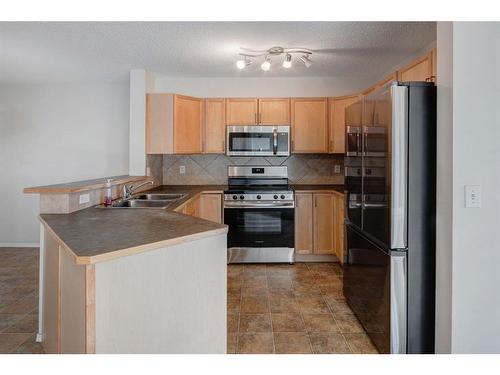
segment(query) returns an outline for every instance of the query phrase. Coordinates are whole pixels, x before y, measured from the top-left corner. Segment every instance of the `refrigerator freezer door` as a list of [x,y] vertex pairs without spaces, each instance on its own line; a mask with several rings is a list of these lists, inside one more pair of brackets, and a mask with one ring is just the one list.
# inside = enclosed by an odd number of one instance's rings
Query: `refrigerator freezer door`
[[408,180],[407,170],[408,166],[408,87],[393,85],[391,86],[392,106],[392,134],[391,145],[392,151],[391,170],[391,183],[392,187],[391,198],[391,234],[390,248],[395,249],[403,249],[407,247],[407,200],[408,188],[407,184]]
[[390,322],[390,341],[391,353],[396,354],[403,354],[407,353],[407,255],[406,251],[391,251],[391,266],[390,279],[391,283],[390,294],[391,315]]

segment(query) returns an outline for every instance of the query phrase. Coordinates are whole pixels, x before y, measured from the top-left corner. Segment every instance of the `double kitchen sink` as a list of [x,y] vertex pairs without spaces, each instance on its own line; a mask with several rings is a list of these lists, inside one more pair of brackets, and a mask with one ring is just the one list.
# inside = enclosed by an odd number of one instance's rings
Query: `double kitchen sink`
[[108,209],[111,208],[148,208],[163,209],[169,206],[173,202],[177,201],[184,198],[187,194],[183,193],[152,193],[148,194],[139,194],[127,199],[120,199],[113,201],[111,206],[100,205],[95,207]]

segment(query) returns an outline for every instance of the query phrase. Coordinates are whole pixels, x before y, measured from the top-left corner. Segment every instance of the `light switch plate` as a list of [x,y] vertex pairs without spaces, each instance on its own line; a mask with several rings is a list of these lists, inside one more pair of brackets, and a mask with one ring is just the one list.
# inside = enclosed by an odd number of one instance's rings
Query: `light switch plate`
[[468,208],[480,208],[481,206],[481,186],[479,185],[466,185],[465,188],[465,207]]
[[80,206],[82,204],[88,203],[90,200],[90,196],[87,192],[86,194],[81,194],[79,197],[79,202]]
[[334,168],[334,173],[341,173],[341,166],[339,165],[335,165]]
[[179,173],[181,174],[185,174],[186,168],[184,165],[181,165],[179,168]]

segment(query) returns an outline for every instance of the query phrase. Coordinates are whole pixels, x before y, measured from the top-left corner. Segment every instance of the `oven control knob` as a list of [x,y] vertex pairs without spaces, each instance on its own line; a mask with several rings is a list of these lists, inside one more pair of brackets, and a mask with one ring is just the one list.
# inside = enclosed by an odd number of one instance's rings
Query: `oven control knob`
[[274,195],[273,199],[274,197],[274,199],[278,199],[278,195]]
[[257,197],[257,199],[261,199],[261,195],[257,195],[256,199]]
[[233,195],[232,199],[233,197],[233,201],[234,200],[238,199],[237,195]]
[[285,195],[281,195],[280,197],[281,199],[285,199]]
[[244,195],[240,195],[240,199],[243,200],[245,198]]

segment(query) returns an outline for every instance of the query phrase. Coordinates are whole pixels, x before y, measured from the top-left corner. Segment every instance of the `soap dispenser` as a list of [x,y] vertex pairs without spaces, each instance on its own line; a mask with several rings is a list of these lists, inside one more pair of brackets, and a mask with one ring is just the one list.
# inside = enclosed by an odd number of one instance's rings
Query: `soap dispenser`
[[112,179],[107,179],[106,186],[105,184],[106,189],[104,201],[104,205],[107,206],[111,206],[112,204]]

